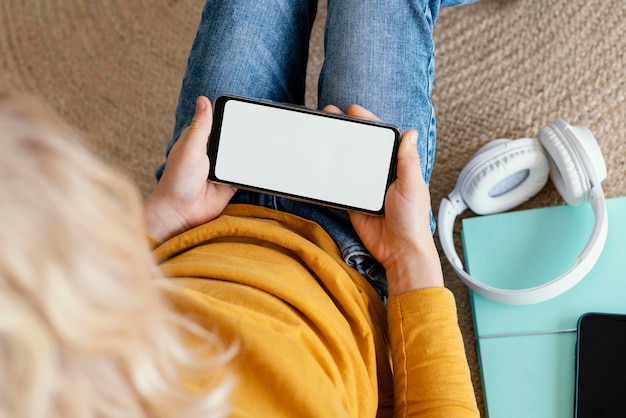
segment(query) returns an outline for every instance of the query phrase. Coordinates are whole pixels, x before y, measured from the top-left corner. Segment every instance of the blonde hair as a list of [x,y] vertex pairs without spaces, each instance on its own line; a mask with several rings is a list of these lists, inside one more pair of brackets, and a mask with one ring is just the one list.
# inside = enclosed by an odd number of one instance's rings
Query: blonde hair
[[[166,302],[163,291],[173,285],[161,277],[152,260],[143,228],[139,193],[131,183],[98,160],[76,141],[77,135],[34,99],[0,95],[0,371],[0,417],[67,417],[224,416],[228,411],[226,404],[233,382],[226,364],[233,355],[233,349],[223,347],[215,336],[177,314]],[[204,341],[200,349],[190,349],[198,346],[198,337]]]

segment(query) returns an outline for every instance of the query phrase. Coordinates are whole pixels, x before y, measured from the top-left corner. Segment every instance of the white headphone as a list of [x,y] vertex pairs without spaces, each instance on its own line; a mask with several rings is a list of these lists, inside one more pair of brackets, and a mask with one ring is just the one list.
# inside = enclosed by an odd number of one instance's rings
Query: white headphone
[[[439,210],[439,236],[445,254],[457,274],[466,285],[478,293],[497,302],[516,305],[532,304],[547,300],[559,295],[572,287],[585,277],[599,258],[605,243],[608,230],[608,222],[604,194],[600,183],[607,177],[606,166],[600,149],[592,133],[587,128],[570,125],[559,119],[540,130],[538,139],[524,138],[515,140],[499,139],[482,147],[462,171],[453,190],[447,198],[443,198]],[[508,210],[524,202],[537,193],[547,183],[548,175],[568,205],[578,205],[589,200],[594,211],[595,222],[591,237],[571,268],[559,277],[539,286],[518,290],[501,289],[484,284],[467,274],[454,246],[453,233],[455,219],[468,207],[477,214],[491,214]]]

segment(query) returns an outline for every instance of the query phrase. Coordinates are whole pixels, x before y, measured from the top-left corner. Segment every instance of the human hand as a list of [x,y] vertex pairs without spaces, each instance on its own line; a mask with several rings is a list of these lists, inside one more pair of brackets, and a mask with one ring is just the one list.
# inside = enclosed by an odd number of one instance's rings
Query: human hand
[[144,203],[144,215],[147,233],[158,240],[164,241],[175,235],[212,220],[220,215],[236,191],[234,187],[213,183],[207,180],[210,164],[206,149],[212,125],[212,109],[210,101],[204,96],[197,97],[195,115],[189,127],[185,128],[170,151],[163,175],[153,191]]
[[[349,214],[354,227],[364,244],[375,258],[380,261],[387,271],[389,295],[398,295],[419,288],[443,286],[443,278],[439,256],[435,246],[430,227],[430,195],[422,175],[417,147],[418,132],[412,129],[403,134],[398,153],[397,178],[387,191],[384,216],[374,216],[353,212]],[[352,105],[346,110],[349,116],[372,120],[379,120],[376,116],[360,106]],[[324,110],[334,113],[342,113],[336,106],[327,106]]]

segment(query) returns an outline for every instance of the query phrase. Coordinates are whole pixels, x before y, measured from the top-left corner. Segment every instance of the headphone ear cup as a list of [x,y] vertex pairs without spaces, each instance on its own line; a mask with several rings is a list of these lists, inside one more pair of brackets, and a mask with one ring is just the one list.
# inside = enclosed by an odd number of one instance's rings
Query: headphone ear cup
[[522,138],[514,141],[506,139],[496,140],[480,149],[461,173],[457,182],[463,200],[471,210],[477,214],[490,214],[506,211],[524,202],[541,190],[547,181],[550,169],[549,162],[541,145],[536,139]]
[[570,205],[579,205],[585,201],[589,192],[587,176],[581,162],[577,155],[575,150],[563,131],[560,127],[553,123],[541,129],[538,136],[541,143],[548,153],[551,167],[550,173],[550,177],[554,185],[566,202]]

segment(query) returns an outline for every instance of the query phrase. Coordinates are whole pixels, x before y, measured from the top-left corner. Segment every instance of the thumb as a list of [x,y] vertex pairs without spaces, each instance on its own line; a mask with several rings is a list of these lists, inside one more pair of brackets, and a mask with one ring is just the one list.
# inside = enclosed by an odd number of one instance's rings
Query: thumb
[[397,177],[400,183],[408,187],[413,188],[416,181],[422,179],[420,160],[417,150],[417,144],[418,132],[414,129],[409,129],[403,136],[399,147],[398,154]]
[[203,96],[199,96],[196,100],[196,104],[195,113],[190,125],[189,126],[189,132],[187,136],[191,146],[206,147],[212,126],[212,108],[209,99]]

